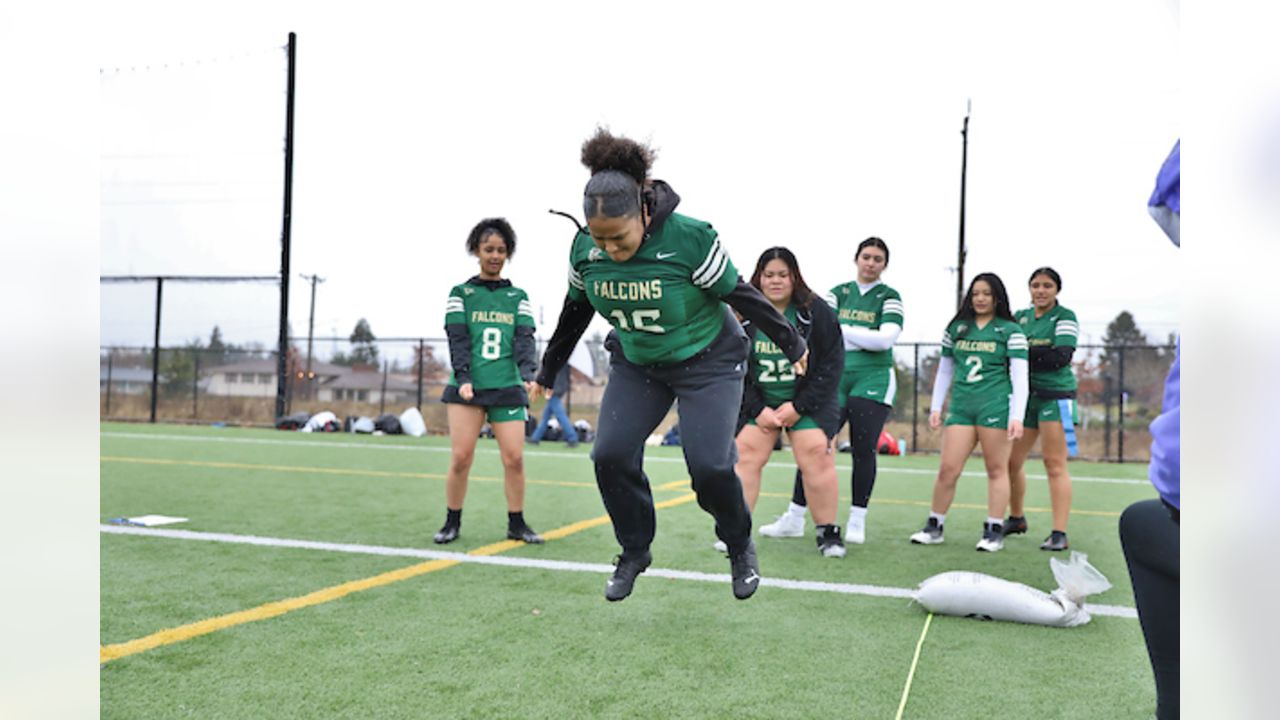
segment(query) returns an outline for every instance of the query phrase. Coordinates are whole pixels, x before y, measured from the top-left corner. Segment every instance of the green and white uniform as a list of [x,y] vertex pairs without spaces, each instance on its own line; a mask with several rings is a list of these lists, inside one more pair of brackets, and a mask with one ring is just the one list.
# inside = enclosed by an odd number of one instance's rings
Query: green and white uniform
[[[446,305],[446,330],[451,326],[465,326],[470,353],[462,352],[465,362],[454,356],[454,368],[442,401],[485,406],[489,422],[523,421],[527,418],[526,407],[528,400],[524,388],[517,350],[517,334],[531,335],[536,326],[527,294],[506,281],[486,282],[474,278],[466,283],[454,286],[451,290]],[[470,382],[475,392],[473,400],[468,403],[457,394],[457,386]],[[451,352],[458,350],[451,335]]]
[[[873,284],[864,294],[856,280],[836,286],[824,297],[836,312],[840,325],[876,330],[885,324],[903,325],[904,319],[902,298],[896,290],[880,282]],[[892,406],[897,391],[892,348],[876,352],[845,347],[845,365],[840,387],[840,399],[842,406],[848,398],[857,397]]]
[[[1062,400],[1066,400],[1069,406],[1073,425],[1078,422],[1078,408],[1075,401],[1077,382],[1070,364],[1056,369],[1037,371],[1033,367],[1029,375],[1030,395],[1023,425],[1028,428],[1038,428],[1040,422],[1062,422]],[[1075,312],[1056,304],[1037,319],[1034,306],[1015,312],[1015,318],[1022,328],[1027,337],[1029,348],[1046,347],[1077,347],[1079,330]]]
[[726,310],[720,298],[729,294],[737,284],[738,272],[721,246],[715,230],[708,223],[674,213],[667,218],[662,231],[646,240],[629,260],[616,264],[584,231],[576,235],[571,251],[569,273],[569,300],[588,303],[615,327],[627,361],[640,365],[665,365],[683,361],[710,345],[724,327]]
[[1013,387],[1010,377],[1009,360],[1014,359],[1026,360],[1028,356],[1027,338],[1017,323],[996,317],[980,328],[970,319],[959,320],[950,324],[944,333],[941,354],[954,362],[954,380],[951,386],[951,398],[945,425],[968,425],[997,428],[1007,428]]
[[[762,333],[755,333],[749,357],[749,375],[760,389],[766,406],[774,409],[794,399],[797,385],[797,374],[783,351],[769,338]],[[818,422],[810,415],[804,415],[789,429],[796,430],[820,428]],[[789,305],[783,315],[793,327],[797,327],[797,312],[794,305]],[[749,418],[746,423],[756,425],[755,418]]]

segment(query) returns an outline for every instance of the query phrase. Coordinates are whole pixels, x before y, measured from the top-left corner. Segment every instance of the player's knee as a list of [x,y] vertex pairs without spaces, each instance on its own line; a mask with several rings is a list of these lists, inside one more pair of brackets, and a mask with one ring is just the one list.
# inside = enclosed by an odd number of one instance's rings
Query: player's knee
[[451,456],[451,469],[464,472],[468,470],[472,464],[474,457],[474,450],[470,451],[454,451]]
[[523,471],[523,454],[519,452],[501,452],[501,458],[504,468],[509,471]]

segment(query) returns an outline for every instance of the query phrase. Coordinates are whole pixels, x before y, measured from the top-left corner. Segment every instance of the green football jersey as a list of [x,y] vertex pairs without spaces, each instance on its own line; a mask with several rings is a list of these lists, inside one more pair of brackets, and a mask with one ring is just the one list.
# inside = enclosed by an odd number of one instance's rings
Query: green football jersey
[[[1060,305],[1056,305],[1039,318],[1035,318],[1035,307],[1019,310],[1015,316],[1027,338],[1029,347],[1046,347],[1055,346],[1076,347],[1078,343],[1079,327],[1074,312]],[[1032,371],[1029,376],[1029,384],[1031,388],[1053,391],[1073,391],[1077,389],[1077,382],[1071,367],[1068,365],[1058,369],[1038,372]]]
[[[829,305],[834,309],[841,324],[877,329],[883,324],[890,323],[902,326],[904,321],[902,300],[898,292],[885,284],[877,282],[864,295],[856,280],[836,286],[824,297]],[[893,366],[892,349],[882,351],[846,350],[844,372],[849,374],[859,370],[888,368]]]
[[[769,337],[757,331],[751,350],[749,361],[749,371],[761,390],[767,406],[773,408],[793,399],[797,377],[794,369],[783,351]],[[783,314],[794,328],[797,322],[797,314],[793,305],[789,305]]]
[[737,284],[739,274],[718,240],[716,231],[708,223],[675,213],[671,214],[657,233],[650,236],[627,262],[614,262],[605,251],[597,247],[588,233],[580,232],[575,238],[570,254],[569,297],[577,302],[586,301],[616,328],[626,359],[640,365],[675,363],[690,357],[710,344],[721,331],[725,318],[725,304],[719,299],[729,294]]
[[[517,326],[537,327],[526,292],[513,286],[508,286],[491,289],[482,285],[465,283],[453,287],[447,300],[445,324],[465,324],[469,332],[471,344],[471,375],[473,388],[477,390],[503,388],[523,385],[514,353],[515,330]],[[456,378],[451,375],[449,383],[457,385]]]
[[952,357],[955,364],[954,378],[951,389],[952,403],[970,403],[1012,394],[1012,384],[1009,373],[1009,359],[1018,358],[1025,360],[1028,356],[1027,340],[1018,324],[1001,318],[993,318],[981,329],[971,319],[959,320],[949,325],[944,333],[942,347],[942,357]]

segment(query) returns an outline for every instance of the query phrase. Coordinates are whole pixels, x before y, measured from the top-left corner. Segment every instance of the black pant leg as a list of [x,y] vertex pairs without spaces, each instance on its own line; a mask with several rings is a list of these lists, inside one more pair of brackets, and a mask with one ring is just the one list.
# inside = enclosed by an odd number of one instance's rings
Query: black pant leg
[[744,547],[750,539],[751,517],[743,492],[741,482],[734,469],[737,459],[735,433],[746,363],[746,343],[740,336],[724,332],[696,362],[671,370],[664,375],[676,393],[681,431],[682,448],[699,505],[716,519],[716,534],[733,552]]
[[1135,503],[1127,508],[1121,516],[1119,527],[1121,541],[1133,587],[1137,609],[1155,679],[1157,695],[1157,719],[1164,720],[1179,717],[1180,603],[1180,543],[1179,526],[1174,522],[1161,502],[1153,499]]
[[654,505],[647,475],[643,471],[644,442],[655,429],[670,408],[674,395],[669,387],[649,376],[644,369],[629,363],[616,352],[612,360],[608,382],[600,408],[598,429],[591,455],[594,463],[597,484],[624,556],[636,557],[647,551],[654,537],[656,524]]
[[863,398],[850,398],[846,407],[846,415],[850,428],[853,465],[851,481],[852,505],[864,508],[868,506],[877,475],[877,445],[890,409],[887,405]]

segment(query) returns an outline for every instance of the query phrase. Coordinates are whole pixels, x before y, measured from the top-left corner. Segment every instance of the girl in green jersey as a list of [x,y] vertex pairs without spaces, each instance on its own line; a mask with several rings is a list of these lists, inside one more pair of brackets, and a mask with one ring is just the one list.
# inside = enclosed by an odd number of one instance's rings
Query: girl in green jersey
[[502,218],[489,218],[478,223],[468,235],[467,250],[479,260],[479,274],[452,289],[446,308],[446,326],[453,374],[441,397],[447,407],[452,453],[446,481],[447,517],[434,539],[436,543],[450,543],[459,537],[463,503],[478,437],[483,424],[488,420],[500,449],[508,511],[508,538],[539,544],[544,540],[527,524],[523,516],[525,484],[523,449],[528,394],[536,369],[535,325],[527,295],[501,276],[503,268],[515,249],[516,237],[510,225]]
[[745,380],[737,440],[738,462],[734,468],[740,477],[748,506],[754,510],[759,495],[762,472],[782,432],[786,428],[797,466],[803,471],[804,491],[815,520],[817,549],[825,557],[845,557],[846,550],[837,525],[838,481],[831,440],[841,424],[841,405],[837,395],[844,359],[840,328],[835,311],[806,285],[793,252],[783,247],[773,247],[762,253],[750,282],[803,334],[810,348],[810,370],[798,378],[780,349],[749,322],[743,325],[752,346]]
[[1056,302],[1061,286],[1061,276],[1049,266],[1034,271],[1029,281],[1032,307],[1017,312],[1015,316],[1029,339],[1030,393],[1026,414],[1023,437],[1014,443],[1010,460],[1010,516],[1005,523],[1005,535],[1026,533],[1027,529],[1023,503],[1026,487],[1025,461],[1038,436],[1048,478],[1052,509],[1052,532],[1040,546],[1042,550],[1061,551],[1069,548],[1066,531],[1073,490],[1067,467],[1068,446],[1075,444],[1075,423],[1079,420],[1075,399],[1077,383],[1070,366],[1079,331],[1075,313]]
[[950,389],[950,399],[941,446],[941,460],[933,492],[931,512],[923,529],[909,538],[916,544],[942,543],[945,515],[954,498],[957,481],[966,459],[980,442],[988,478],[988,515],[977,551],[995,552],[1003,548],[1003,515],[1009,499],[1008,465],[1013,441],[1021,437],[1027,394],[1027,340],[1010,311],[1007,293],[999,277],[989,272],[974,277],[962,305],[945,331],[931,402],[930,427],[936,429],[944,424],[941,409]]
[[582,146],[582,161],[593,173],[584,190],[583,205],[587,228],[576,233],[570,252],[568,294],[536,380],[547,389],[597,312],[614,326],[604,345],[611,351],[609,379],[600,409],[599,426],[592,453],[597,483],[621,549],[613,576],[606,582],[605,599],[617,602],[629,596],[637,576],[649,566],[656,522],[653,498],[643,467],[644,443],[677,400],[685,461],[699,505],[714,517],[716,535],[727,545],[734,596],[741,600],[753,596],[761,578],[751,531],[751,516],[736,472],[734,436],[747,360],[747,340],[729,305],[776,343],[798,374],[804,374],[808,354],[803,337],[756,289],[742,280],[710,224],[675,212],[680,199],[667,183],[648,177],[653,155],[648,147],[601,129]]

